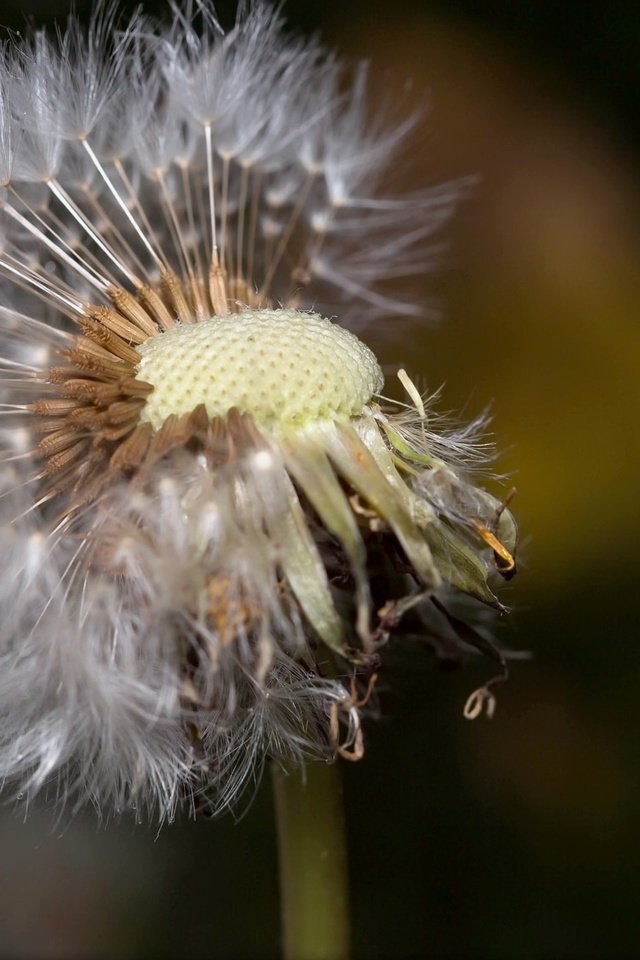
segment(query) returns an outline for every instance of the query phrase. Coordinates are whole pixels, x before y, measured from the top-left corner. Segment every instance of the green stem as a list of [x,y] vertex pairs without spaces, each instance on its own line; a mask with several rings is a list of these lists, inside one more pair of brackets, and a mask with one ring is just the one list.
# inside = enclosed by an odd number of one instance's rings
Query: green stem
[[349,952],[348,890],[346,841],[338,764],[308,763],[306,769],[286,772],[273,765],[273,775],[277,828],[284,960],[347,960]]

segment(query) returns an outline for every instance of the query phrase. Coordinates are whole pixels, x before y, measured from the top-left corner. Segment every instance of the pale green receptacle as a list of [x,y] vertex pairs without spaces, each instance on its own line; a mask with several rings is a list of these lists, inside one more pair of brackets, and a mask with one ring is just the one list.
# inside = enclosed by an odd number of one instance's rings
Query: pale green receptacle
[[210,417],[225,416],[232,407],[249,414],[259,426],[275,426],[357,416],[382,386],[383,374],[372,351],[349,331],[318,315],[292,310],[248,310],[178,327],[150,338],[137,348],[142,357],[137,373],[138,378],[153,385],[154,391],[148,398],[140,417],[158,430],[168,415],[188,413],[203,402]]

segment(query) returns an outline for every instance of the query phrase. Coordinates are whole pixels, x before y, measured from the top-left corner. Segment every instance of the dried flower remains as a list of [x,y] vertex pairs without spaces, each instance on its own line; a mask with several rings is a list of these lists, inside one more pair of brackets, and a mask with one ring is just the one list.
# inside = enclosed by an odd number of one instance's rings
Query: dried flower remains
[[[285,762],[363,754],[361,712],[372,690],[385,643],[405,615],[435,644],[495,649],[457,613],[461,604],[500,608],[488,581],[514,572],[515,526],[507,508],[471,481],[486,452],[472,429],[442,428],[405,373],[408,404],[385,400],[380,363],[356,333],[423,309],[393,293],[396,280],[423,266],[431,237],[453,209],[457,186],[390,196],[383,188],[413,120],[394,125],[366,107],[366,69],[349,72],[317,45],[288,36],[273,9],[254,3],[226,33],[205,0],[174,7],[168,27],[140,17],[122,26],[109,9],[99,8],[85,33],[74,19],[52,39],[43,32],[4,47],[0,64],[0,400],[0,550],[0,777],[28,797],[42,788],[59,799],[88,799],[103,811],[135,804],[170,819],[181,802],[227,808],[268,757]],[[487,686],[467,705],[470,716],[493,702]]]

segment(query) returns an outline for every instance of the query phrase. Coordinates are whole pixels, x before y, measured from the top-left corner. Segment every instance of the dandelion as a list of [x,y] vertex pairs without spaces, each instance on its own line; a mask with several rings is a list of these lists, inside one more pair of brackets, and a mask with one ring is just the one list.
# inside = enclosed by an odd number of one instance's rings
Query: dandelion
[[[365,68],[350,74],[317,44],[289,36],[275,11],[258,3],[243,9],[232,29],[225,33],[206,0],[174,6],[168,28],[137,15],[123,26],[110,8],[99,8],[85,33],[74,20],[53,39],[43,32],[2,49],[0,93],[0,339],[0,543],[5,566],[0,586],[0,777],[28,798],[43,788],[58,799],[89,799],[102,812],[135,804],[171,820],[180,804],[228,808],[268,757],[294,766],[308,758],[361,757],[364,745],[361,721],[389,636],[405,614],[432,641],[493,649],[467,622],[463,607],[499,607],[489,581],[512,573],[515,529],[509,510],[473,481],[487,454],[473,427],[457,431],[441,423],[405,373],[406,404],[385,399],[381,366],[361,338],[374,321],[422,313],[423,306],[396,298],[395,281],[422,271],[433,235],[450,214],[460,188],[454,183],[416,194],[388,193],[393,163],[414,121],[394,125],[367,107]],[[488,685],[467,704],[469,716],[493,704]]]

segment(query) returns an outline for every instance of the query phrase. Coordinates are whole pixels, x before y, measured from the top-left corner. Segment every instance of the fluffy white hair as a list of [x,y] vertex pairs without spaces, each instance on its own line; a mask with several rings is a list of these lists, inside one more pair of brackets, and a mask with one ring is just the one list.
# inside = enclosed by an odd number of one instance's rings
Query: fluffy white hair
[[465,462],[481,456],[469,432],[434,433],[421,403],[400,413],[373,402],[354,423],[328,424],[283,445],[237,416],[219,432],[202,413],[154,434],[135,421],[148,387],[135,379],[136,344],[166,328],[257,305],[321,310],[361,330],[377,318],[424,313],[424,305],[399,298],[392,281],[424,270],[434,234],[449,214],[462,185],[451,183],[410,195],[384,192],[396,156],[416,118],[391,123],[384,105],[367,106],[365,66],[349,71],[316,43],[286,35],[279,14],[260,2],[243,5],[232,29],[224,30],[207,0],[172,4],[168,26],[137,15],[121,24],[112,6],[100,6],[84,31],[74,18],[53,39],[42,31],[3,48],[0,61],[0,446],[0,777],[27,798],[41,788],[63,801],[72,795],[103,810],[136,805],[172,819],[179,802],[229,807],[268,756],[287,762],[361,754],[359,677],[370,680],[395,615],[372,624],[374,603],[368,582],[369,542],[395,540],[419,587],[410,603],[454,590],[494,604],[488,581],[493,556],[508,564],[516,533],[508,512],[467,478]]

